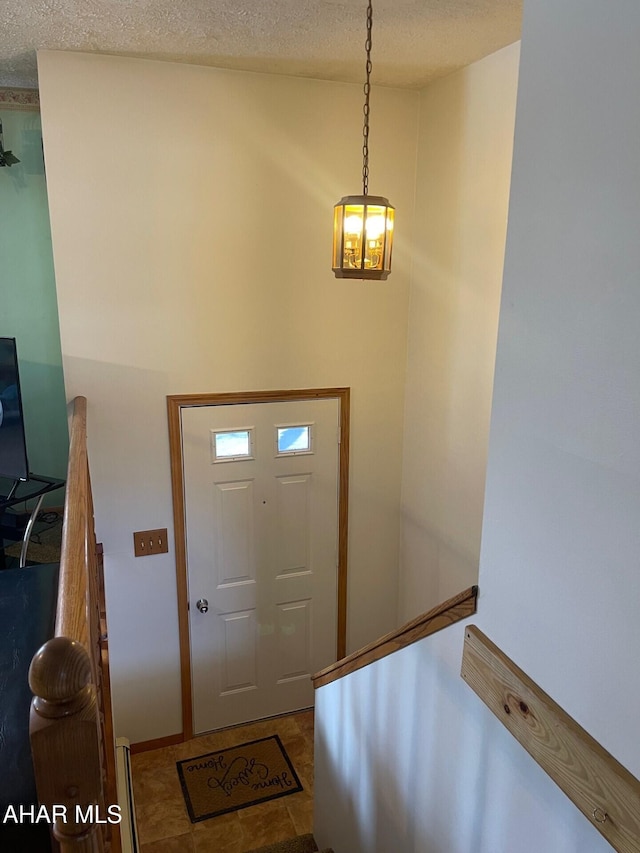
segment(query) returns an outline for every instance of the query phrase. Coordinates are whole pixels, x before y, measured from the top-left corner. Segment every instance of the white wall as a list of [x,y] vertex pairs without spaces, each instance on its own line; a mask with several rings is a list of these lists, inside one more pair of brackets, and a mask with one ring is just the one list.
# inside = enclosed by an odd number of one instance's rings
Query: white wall
[[[638,601],[640,597],[640,337],[637,330],[640,313],[640,169],[638,164],[640,60],[636,41],[640,30],[640,5],[628,0],[612,5],[604,0],[535,0],[526,11],[509,225],[493,407],[481,561],[482,619],[493,639],[638,777],[640,773],[640,739],[637,735],[637,710],[640,700]],[[624,701],[611,701],[611,690],[624,693]]]
[[421,93],[415,241],[409,315],[407,385],[404,435],[399,622],[404,622],[477,582],[490,412],[503,265],[513,141],[519,47],[517,43],[429,86]]
[[460,623],[445,631],[405,649],[316,692],[314,835],[321,850],[330,844],[335,853],[426,853],[606,853],[612,850],[462,680],[459,675],[464,631]]
[[[332,206],[344,193],[358,192],[361,177],[361,87],[121,58],[46,51],[39,54],[39,80],[67,395],[85,394],[89,400],[89,443],[98,535],[104,546],[117,731],[137,742],[181,731],[174,549],[168,555],[134,560],[131,531],[172,525],[165,394],[343,385],[352,387],[352,440],[348,647],[354,649],[394,626],[396,617],[403,398],[406,360],[406,332],[417,129],[417,93],[376,89],[372,98],[371,192],[387,194],[397,208],[398,239],[392,276],[386,284],[335,281],[330,268]],[[286,244],[279,242],[278,220],[290,235]]]
[[[632,773],[640,778],[640,740],[637,735],[640,572],[640,457],[637,438],[640,422],[639,243],[640,185],[637,152],[640,124],[635,94],[640,85],[640,62],[637,49],[640,9],[635,0],[613,5],[605,0],[532,0],[525,5],[511,196],[481,550],[479,611],[474,621]],[[464,626],[457,625],[351,677],[319,690],[317,709],[316,835],[320,844],[332,843],[336,853],[382,853],[391,849],[445,853],[604,853],[611,848],[459,678]]]

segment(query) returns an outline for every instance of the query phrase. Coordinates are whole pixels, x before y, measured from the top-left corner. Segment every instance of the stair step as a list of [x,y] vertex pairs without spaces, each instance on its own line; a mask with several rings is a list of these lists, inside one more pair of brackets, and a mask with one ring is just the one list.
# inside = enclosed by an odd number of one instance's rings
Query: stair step
[[[307,834],[299,836],[280,842],[249,851],[247,853],[318,853],[318,848],[312,834]],[[321,852],[324,853],[334,853],[328,849]]]

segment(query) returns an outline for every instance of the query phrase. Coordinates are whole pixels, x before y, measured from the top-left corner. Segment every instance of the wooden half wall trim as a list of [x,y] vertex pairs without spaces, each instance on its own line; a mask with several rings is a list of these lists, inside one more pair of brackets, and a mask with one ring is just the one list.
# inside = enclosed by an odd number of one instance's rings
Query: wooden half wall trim
[[131,754],[136,754],[179,744],[184,742],[184,737],[182,733],[179,733],[150,740],[131,743],[130,748]]
[[389,633],[348,656],[329,666],[312,676],[314,688],[319,688],[385,657],[454,623],[473,615],[476,611],[478,587],[474,586],[440,604],[396,630]]
[[466,627],[461,675],[471,687],[512,734],[612,846],[618,853],[640,853],[640,782],[594,739],[475,626]]

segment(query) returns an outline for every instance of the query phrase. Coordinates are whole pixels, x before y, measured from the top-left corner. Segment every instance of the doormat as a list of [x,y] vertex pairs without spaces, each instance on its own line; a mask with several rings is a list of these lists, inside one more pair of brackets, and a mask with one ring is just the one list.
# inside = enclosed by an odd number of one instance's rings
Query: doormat
[[240,745],[177,762],[177,768],[187,809],[192,823],[197,822],[304,790],[277,734]]

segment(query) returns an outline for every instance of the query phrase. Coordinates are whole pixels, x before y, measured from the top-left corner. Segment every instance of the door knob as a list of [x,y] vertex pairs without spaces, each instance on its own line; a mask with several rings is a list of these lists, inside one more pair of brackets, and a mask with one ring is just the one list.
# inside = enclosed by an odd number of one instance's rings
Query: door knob
[[202,613],[207,613],[209,608],[207,599],[202,598],[197,601],[196,606],[198,610]]

